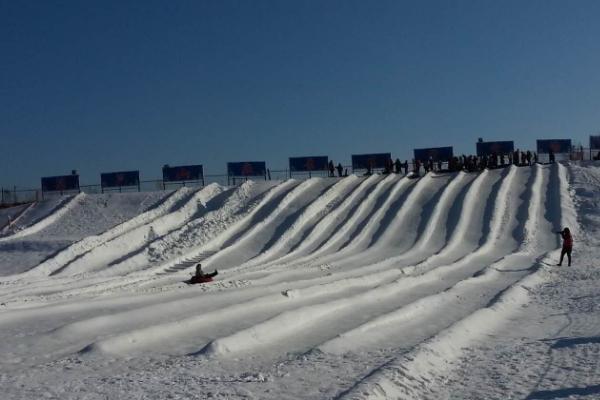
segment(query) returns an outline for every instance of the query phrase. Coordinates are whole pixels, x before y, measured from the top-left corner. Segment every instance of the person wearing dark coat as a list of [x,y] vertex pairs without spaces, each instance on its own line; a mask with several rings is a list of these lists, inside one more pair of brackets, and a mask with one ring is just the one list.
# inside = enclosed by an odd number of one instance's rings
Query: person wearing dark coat
[[395,172],[396,174],[400,174],[402,166],[402,164],[398,158],[397,158],[394,163]]
[[210,282],[214,276],[218,275],[218,271],[215,269],[215,271],[211,273],[205,273],[202,271],[202,267],[200,263],[199,262],[196,266],[196,270],[195,275],[191,278],[191,283],[197,283]]
[[336,167],[338,174],[339,177],[342,177],[343,172],[343,168],[341,164],[342,163],[338,163],[337,167]]
[[560,262],[556,265],[561,266],[562,264],[563,258],[566,253],[568,260],[568,266],[571,266],[571,256],[573,245],[573,239],[571,234],[569,228],[565,227],[562,231],[556,233],[560,234],[563,240],[563,244],[560,257]]
[[335,171],[334,165],[332,160],[329,160],[328,168],[329,170],[329,177],[334,177],[334,169]]
[[385,161],[384,174],[389,174],[393,172],[393,162],[391,158],[390,158]]

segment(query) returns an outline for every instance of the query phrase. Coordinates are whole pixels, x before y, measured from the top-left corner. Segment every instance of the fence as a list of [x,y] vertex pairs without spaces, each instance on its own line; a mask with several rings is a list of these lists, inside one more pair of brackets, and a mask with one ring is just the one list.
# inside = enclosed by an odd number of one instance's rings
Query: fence
[[594,149],[579,147],[573,147],[573,148],[568,158],[573,161],[585,161],[598,160],[600,152],[600,149]]
[[[62,194],[59,192],[44,192],[42,197],[42,191],[39,189],[21,189],[14,186],[11,188],[0,188],[0,207],[4,207],[37,201]],[[202,181],[165,182],[161,179],[140,181],[140,191],[144,192],[151,191],[174,190],[184,187],[197,187],[202,186]],[[224,174],[204,175],[205,184],[216,183],[224,186],[228,186],[228,175]],[[289,179],[290,172],[287,168],[280,170],[269,170],[268,173],[270,180],[284,180]],[[80,191],[89,194],[98,194],[102,193],[102,189],[101,184],[94,184],[90,185],[80,185]],[[104,188],[104,193],[119,192],[137,192],[138,188],[135,186],[128,187]],[[309,174],[297,173],[293,173],[293,179],[309,179]],[[233,183],[240,184],[248,179],[238,177]],[[313,173],[312,176],[327,176],[327,173],[320,175]],[[72,191],[63,193],[72,193]]]
[[[42,193],[40,189],[18,189],[15,185],[11,188],[0,188],[0,207],[4,207],[9,206],[42,200]],[[176,190],[183,186],[190,187],[197,187],[202,185],[202,181],[174,182],[165,182],[161,179],[148,180],[140,181],[140,191],[144,192],[149,191]],[[575,161],[589,161],[600,156],[600,150],[579,147],[573,149],[570,153],[556,157],[556,161],[570,160]],[[205,184],[216,183],[227,187],[231,181],[235,186],[247,180],[248,179],[238,177],[233,181],[225,174],[204,175]],[[280,170],[268,170],[267,177],[271,180],[282,181],[290,178],[290,169],[282,169]],[[311,177],[328,177],[328,171],[311,172],[292,172],[292,178],[300,180],[307,179]],[[94,194],[98,194],[102,192],[102,188],[100,184],[92,185],[80,185],[80,191],[85,193]],[[133,192],[139,190],[134,185],[133,187],[111,188],[110,192]],[[45,198],[60,195],[58,192],[45,192],[43,196]],[[547,162],[544,155],[540,155],[539,162]],[[350,166],[346,165],[343,171],[350,171],[354,172]],[[413,171],[414,165],[410,162],[408,171]],[[447,169],[449,164],[443,163],[442,169]],[[109,192],[105,187],[104,192]],[[337,170],[335,174],[337,177]]]

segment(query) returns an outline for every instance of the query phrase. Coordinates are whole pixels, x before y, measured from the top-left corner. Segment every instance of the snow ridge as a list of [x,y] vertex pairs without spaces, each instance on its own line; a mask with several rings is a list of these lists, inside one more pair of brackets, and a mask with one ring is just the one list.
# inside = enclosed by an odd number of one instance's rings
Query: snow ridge
[[83,192],[76,195],[68,197],[66,200],[59,205],[58,209],[56,209],[44,218],[29,226],[12,234],[12,235],[4,237],[0,237],[0,242],[18,239],[39,232],[44,229],[60,220],[66,213],[76,205],[79,200],[87,195]]

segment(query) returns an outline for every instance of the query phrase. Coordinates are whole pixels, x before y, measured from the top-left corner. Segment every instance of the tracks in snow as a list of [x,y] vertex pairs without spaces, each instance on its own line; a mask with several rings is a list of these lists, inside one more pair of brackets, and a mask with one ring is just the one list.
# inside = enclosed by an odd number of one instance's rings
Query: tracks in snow
[[[122,355],[146,352],[224,358],[245,354],[278,360],[285,352],[308,352],[314,349],[337,354],[359,349],[368,353],[383,348],[413,349],[413,355],[429,354],[428,346],[449,332],[460,332],[477,320],[505,294],[520,290],[543,256],[556,247],[556,239],[545,234],[557,223],[546,210],[561,205],[553,188],[564,173],[558,166],[529,168],[512,167],[504,171],[490,171],[475,175],[461,173],[443,177],[427,177],[415,182],[394,176],[347,179],[332,183],[318,181],[282,184],[270,190],[254,208],[218,235],[182,257],[155,268],[122,277],[134,290],[117,296],[109,309],[103,309],[98,300],[85,300],[86,290],[97,293],[124,285],[116,279],[97,280],[95,288],[82,287],[69,293],[82,301],[72,305],[68,319],[58,305],[50,304],[42,309],[48,320],[44,339],[34,333],[30,342],[44,340],[57,357],[84,348],[87,355]],[[205,259],[209,265],[226,265],[216,285],[208,288],[172,286],[194,263]],[[346,393],[347,397],[404,381],[388,378],[405,359],[401,354],[389,364],[376,366],[370,378],[357,377],[357,385]],[[29,350],[15,351],[9,337],[0,347],[14,358],[34,357]],[[154,295],[138,295],[135,288],[159,278]],[[0,312],[0,320],[9,326],[18,311]],[[71,285],[65,276],[61,289],[63,294]],[[67,300],[58,291],[55,299]],[[31,315],[41,315],[32,306]],[[28,325],[26,316],[18,324]]]

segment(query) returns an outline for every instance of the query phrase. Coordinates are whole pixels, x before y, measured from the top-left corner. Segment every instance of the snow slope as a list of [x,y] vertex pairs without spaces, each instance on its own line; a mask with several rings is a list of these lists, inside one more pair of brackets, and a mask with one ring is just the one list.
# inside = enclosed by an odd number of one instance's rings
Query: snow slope
[[[473,356],[482,372],[496,366],[492,357],[504,358],[483,345],[509,346],[503,335],[516,323],[532,337],[552,330],[555,319],[547,309],[540,329],[527,328],[527,308],[546,295],[550,282],[568,287],[574,273],[558,272],[546,265],[555,261],[560,242],[554,231],[569,225],[578,239],[594,240],[584,232],[597,222],[600,171],[593,165],[558,165],[517,167],[473,173],[429,174],[417,180],[394,175],[276,182],[248,182],[234,189],[213,185],[197,190],[180,190],[126,221],[90,233],[23,273],[0,278],[0,381],[8,398],[26,398],[44,393],[61,398],[139,397],[308,399],[419,398],[502,398],[514,386],[525,397],[546,395],[544,384],[527,393],[514,374],[505,390],[485,390],[472,378],[469,385],[459,383],[467,377],[479,375],[482,383],[491,380],[469,363]],[[189,286],[183,282],[200,260],[206,270],[219,269],[215,283]],[[84,233],[88,220],[58,215],[48,224],[68,232]],[[558,352],[570,347],[572,342],[558,342]],[[13,235],[8,243],[26,239]]]
[[[59,197],[33,203],[20,210],[16,215],[10,228],[6,226],[0,232],[0,250],[3,255],[0,259],[0,276],[26,271],[70,245],[87,237],[101,232],[130,219],[143,212],[159,206],[173,192],[149,192],[147,193],[110,193],[99,195],[81,195]],[[5,213],[11,212],[11,209],[4,209]]]

